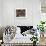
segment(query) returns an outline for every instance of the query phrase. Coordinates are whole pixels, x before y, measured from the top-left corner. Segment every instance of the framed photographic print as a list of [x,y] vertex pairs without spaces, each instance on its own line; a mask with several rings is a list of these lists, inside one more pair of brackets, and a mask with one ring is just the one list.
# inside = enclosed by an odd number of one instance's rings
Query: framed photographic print
[[16,17],[26,17],[26,9],[16,9]]

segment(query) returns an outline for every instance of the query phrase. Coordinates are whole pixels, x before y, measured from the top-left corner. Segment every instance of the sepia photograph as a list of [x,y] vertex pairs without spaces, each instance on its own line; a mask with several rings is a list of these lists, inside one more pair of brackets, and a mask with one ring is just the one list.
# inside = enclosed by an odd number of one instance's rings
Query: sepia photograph
[[25,17],[26,15],[26,10],[24,9],[16,9],[16,17]]

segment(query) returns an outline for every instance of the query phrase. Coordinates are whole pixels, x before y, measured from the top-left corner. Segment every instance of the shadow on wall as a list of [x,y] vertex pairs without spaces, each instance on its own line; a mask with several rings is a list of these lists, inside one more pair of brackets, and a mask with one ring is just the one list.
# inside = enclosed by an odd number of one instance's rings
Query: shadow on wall
[[3,40],[3,33],[5,28],[4,27],[0,27],[0,40]]

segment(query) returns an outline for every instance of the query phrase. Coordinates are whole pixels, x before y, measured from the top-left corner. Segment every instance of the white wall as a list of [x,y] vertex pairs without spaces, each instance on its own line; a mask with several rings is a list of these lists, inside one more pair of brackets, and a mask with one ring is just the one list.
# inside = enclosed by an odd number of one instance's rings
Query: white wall
[[2,23],[2,0],[0,0],[0,27]]
[[[4,22],[2,24],[3,26],[8,25],[15,25],[13,24],[18,25],[32,25],[36,26],[38,23],[40,19],[40,0],[3,0],[3,12],[2,10],[3,16],[2,14],[3,18],[2,22]],[[16,8],[26,8],[27,9],[27,13],[26,17],[22,18],[16,18],[15,15],[16,13],[15,12]]]
[[33,3],[32,7],[33,5],[32,9],[33,8],[32,12],[33,10],[32,14],[33,12],[32,16],[33,14],[33,25],[34,27],[37,26],[37,23],[38,25],[41,19],[41,13],[40,12],[41,8],[41,4],[40,0],[33,0],[33,1],[32,5]]

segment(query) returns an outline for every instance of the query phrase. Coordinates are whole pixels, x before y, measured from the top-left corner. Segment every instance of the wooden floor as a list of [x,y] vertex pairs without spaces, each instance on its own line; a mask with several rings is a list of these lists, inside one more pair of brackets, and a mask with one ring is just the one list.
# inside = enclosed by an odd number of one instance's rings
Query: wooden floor
[[46,37],[41,37],[40,40],[39,44],[42,45],[46,45]]
[[7,43],[5,44],[0,45],[3,46],[34,46],[31,44],[22,44],[18,43],[20,44],[12,43]]
[[[41,37],[40,40],[39,45],[36,46],[46,46],[46,37]],[[8,46],[34,46],[28,43],[28,45],[26,44],[20,45],[22,44],[17,45],[19,44],[15,45],[17,44],[12,44]],[[2,45],[5,46],[7,45]]]

